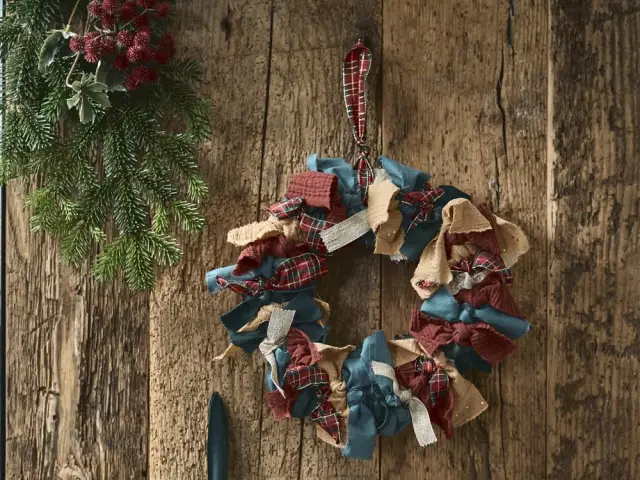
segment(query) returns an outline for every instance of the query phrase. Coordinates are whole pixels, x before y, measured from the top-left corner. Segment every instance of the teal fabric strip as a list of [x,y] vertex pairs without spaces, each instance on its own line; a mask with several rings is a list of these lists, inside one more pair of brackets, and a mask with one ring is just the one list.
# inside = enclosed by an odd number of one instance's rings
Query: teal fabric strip
[[512,339],[518,339],[525,335],[531,328],[530,324],[527,320],[509,315],[499,310],[488,304],[479,307],[475,307],[466,303],[459,303],[455,298],[445,287],[441,287],[432,296],[428,298],[422,303],[421,310],[425,314],[443,319],[453,323],[457,322],[468,323],[483,322],[488,324],[495,328],[498,332]]

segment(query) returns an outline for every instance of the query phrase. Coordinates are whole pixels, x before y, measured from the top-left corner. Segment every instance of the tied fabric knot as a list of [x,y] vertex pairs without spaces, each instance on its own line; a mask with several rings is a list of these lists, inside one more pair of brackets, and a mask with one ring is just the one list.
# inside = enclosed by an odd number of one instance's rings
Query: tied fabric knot
[[480,322],[469,324],[459,322],[453,323],[437,318],[431,317],[422,313],[418,310],[413,310],[410,325],[410,333],[426,351],[429,355],[433,355],[440,347],[454,343],[467,347],[472,347],[479,356],[491,365],[495,365],[515,351],[517,347],[514,341],[500,333],[487,323]]
[[454,337],[456,343],[465,344],[469,343],[469,339],[473,333],[472,329],[468,323],[464,323],[464,320],[458,324],[456,330],[455,328]]
[[338,413],[343,414],[347,409],[347,392],[345,382],[341,380],[331,380],[329,387],[331,391],[330,400],[338,412]]
[[445,192],[443,188],[434,188],[427,182],[424,190],[420,191],[406,193],[402,199],[401,204],[413,208],[414,212],[410,223],[407,229],[407,233],[409,233],[418,225],[426,221],[430,212],[434,209],[436,200],[444,196]]
[[487,251],[478,251],[471,261],[469,258],[463,258],[458,264],[451,266],[451,270],[455,271],[464,272],[471,274],[484,270],[489,272],[498,273],[503,279],[505,285],[510,285],[513,281],[513,277],[511,269],[507,268],[502,258],[497,254]]
[[429,387],[431,406],[435,407],[438,403],[439,399],[447,396],[449,392],[449,386],[450,382],[449,377],[442,366],[437,365],[433,359],[416,359],[416,370],[429,378]]
[[[512,296],[509,288],[505,286],[503,277],[495,273],[490,273],[480,282],[475,284],[469,289],[463,289],[457,292],[451,291],[458,302],[470,304],[477,308],[480,308],[488,304],[497,310],[513,317],[525,318]],[[486,274],[486,271],[481,272]]]
[[[531,329],[528,321],[497,309],[489,304],[475,306],[469,303],[459,303],[447,288],[441,287],[430,297],[423,301],[420,309],[424,314],[454,323],[462,323],[471,325],[479,323],[485,323],[496,329],[499,333],[511,339],[516,339],[525,335]],[[500,284],[500,288],[505,289],[504,285]],[[465,293],[462,297],[471,296]]]
[[405,389],[400,386],[397,380],[394,368],[383,362],[371,361],[371,367],[374,374],[383,376],[388,378],[392,381],[394,394],[400,399],[400,401],[408,407],[416,437],[420,446],[426,446],[437,441],[430,419],[428,409],[418,398],[413,396],[410,390]]
[[339,423],[339,416],[334,407],[329,400],[330,394],[330,382],[328,374],[316,365],[300,365],[288,368],[285,374],[283,384],[291,387],[297,390],[302,390],[311,386],[316,386],[316,398],[317,404],[311,414],[311,419],[319,424],[321,428],[327,432],[334,439],[336,443],[341,443]]
[[293,321],[296,312],[291,310],[284,310],[278,307],[271,315],[267,329],[267,337],[259,344],[259,349],[271,368],[271,378],[274,384],[280,393],[284,396],[286,395],[280,385],[278,377],[278,368],[274,352],[285,340]]
[[260,277],[248,280],[228,279],[221,277],[216,278],[217,285],[222,289],[229,289],[237,293],[248,296],[257,296],[266,291],[273,290],[279,291],[284,290],[295,290],[310,285],[316,279],[328,273],[325,257],[311,253],[305,253],[300,255],[282,260],[275,269],[274,273],[270,278]]

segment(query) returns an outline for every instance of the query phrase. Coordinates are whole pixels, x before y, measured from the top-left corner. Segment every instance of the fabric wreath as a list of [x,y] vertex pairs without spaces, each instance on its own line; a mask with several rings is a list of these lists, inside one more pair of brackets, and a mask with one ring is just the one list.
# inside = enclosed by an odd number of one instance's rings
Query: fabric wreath
[[[236,264],[208,271],[205,279],[210,293],[230,290],[242,296],[241,303],[220,317],[232,343],[216,360],[221,360],[238,351],[260,352],[266,360],[265,399],[276,419],[309,417],[316,424],[319,438],[339,448],[346,457],[369,459],[373,454],[378,436],[395,436],[410,424],[421,447],[436,442],[435,425],[450,439],[456,428],[480,415],[489,406],[477,389],[461,375],[471,368],[487,371],[516,351],[516,341],[532,328],[512,297],[513,265],[530,247],[522,229],[492,213],[486,204],[474,205],[470,196],[449,185],[431,185],[431,176],[383,156],[372,166],[366,141],[366,96],[363,88],[370,63],[370,52],[359,42],[344,60],[345,101],[358,153],[353,166],[341,158],[322,158],[316,153],[307,158],[308,171],[291,176],[284,198],[266,208],[267,219],[230,230],[227,240],[241,250]],[[360,346],[333,346],[326,343],[330,307],[316,296],[315,284],[328,274],[326,260],[334,251],[356,243],[394,260],[417,263],[411,282],[421,303],[411,312],[407,335],[389,340],[381,330],[368,336]]]

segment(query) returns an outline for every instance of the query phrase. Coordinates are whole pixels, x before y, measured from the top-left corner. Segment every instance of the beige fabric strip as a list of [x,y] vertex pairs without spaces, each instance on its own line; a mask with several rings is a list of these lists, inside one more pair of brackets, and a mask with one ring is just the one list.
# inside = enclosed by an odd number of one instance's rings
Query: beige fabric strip
[[382,175],[376,178],[376,180],[369,188],[368,222],[371,227],[376,233],[376,241],[374,253],[385,255],[396,255],[400,254],[400,248],[404,241],[404,231],[401,227],[402,223],[402,215],[399,209],[399,203],[396,197],[399,190],[389,179],[385,179]]
[[518,258],[529,250],[529,242],[524,232],[517,226],[497,216],[494,216],[496,221],[496,235],[501,248],[501,256],[507,268],[509,268],[517,262]]
[[227,237],[227,241],[232,244],[238,246],[245,246],[253,242],[283,234],[283,228],[278,219],[274,217],[270,217],[269,219],[261,222],[254,222],[229,231]]
[[422,350],[414,338],[408,338],[406,339],[397,339],[389,340],[387,343],[395,366],[399,366],[413,361],[417,358],[423,356],[428,358],[432,358]]
[[454,408],[452,414],[452,418],[454,429],[475,418],[488,408],[488,404],[481,394],[474,385],[460,374],[452,363],[448,361],[442,352],[438,352],[434,359],[436,363],[444,368],[452,381],[452,388],[454,396]]
[[415,434],[418,441],[419,445],[424,447],[437,441],[433,427],[431,423],[428,411],[426,407],[417,397],[413,397],[412,393],[408,390],[401,388],[396,377],[394,368],[386,363],[372,361],[371,366],[374,374],[384,376],[392,380],[394,393],[402,402],[408,406]]
[[438,236],[429,243],[421,255],[419,263],[414,273],[411,283],[414,288],[422,298],[427,298],[436,290],[432,287],[420,287],[419,282],[430,282],[437,285],[447,285],[453,278],[447,258],[445,244],[446,233],[465,233],[491,230],[491,224],[477,208],[468,199],[454,199],[446,204],[442,212],[443,223]]
[[348,411],[346,386],[344,382],[341,378],[341,371],[343,363],[351,351],[353,351],[356,347],[352,345],[348,345],[343,347],[336,347],[320,343],[315,343],[315,345],[321,355],[321,359],[316,363],[329,375],[331,393],[329,399],[332,404],[338,413],[342,416]]

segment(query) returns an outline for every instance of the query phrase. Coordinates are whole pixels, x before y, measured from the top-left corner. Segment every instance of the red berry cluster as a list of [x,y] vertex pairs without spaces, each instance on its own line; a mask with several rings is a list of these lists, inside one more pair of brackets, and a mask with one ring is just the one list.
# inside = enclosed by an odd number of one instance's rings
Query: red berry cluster
[[75,52],[82,53],[87,62],[96,63],[100,60],[112,59],[114,68],[121,71],[127,71],[127,77],[125,81],[125,88],[130,91],[157,79],[157,72],[153,64],[167,64],[174,54],[174,38],[168,33],[156,39],[152,34],[149,22],[151,16],[164,17],[169,15],[171,8],[169,3],[152,0],[92,0],[88,6],[89,16],[94,19],[101,31],[92,31],[83,36],[71,37],[70,48]]

